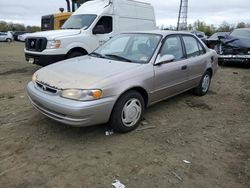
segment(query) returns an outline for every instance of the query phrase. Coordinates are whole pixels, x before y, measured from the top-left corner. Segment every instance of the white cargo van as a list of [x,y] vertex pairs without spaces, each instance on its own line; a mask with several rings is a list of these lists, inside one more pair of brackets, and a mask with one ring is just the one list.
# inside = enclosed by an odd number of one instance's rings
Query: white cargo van
[[88,54],[95,50],[100,45],[111,37],[121,32],[127,31],[148,30],[152,30],[156,29],[156,25],[154,11],[153,7],[147,3],[130,0],[94,0],[85,3],[67,20],[60,30],[39,32],[32,34],[26,39],[25,52],[26,61],[44,66],[65,59]]

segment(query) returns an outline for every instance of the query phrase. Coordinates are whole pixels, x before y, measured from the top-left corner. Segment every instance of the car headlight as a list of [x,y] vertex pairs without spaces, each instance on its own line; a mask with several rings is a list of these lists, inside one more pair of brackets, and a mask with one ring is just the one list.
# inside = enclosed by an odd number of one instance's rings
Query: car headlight
[[37,74],[33,74],[32,79],[33,84],[35,84],[37,79]]
[[60,48],[61,44],[61,41],[59,40],[50,40],[52,41],[48,41],[47,44],[46,48],[49,49],[53,49]]
[[89,90],[73,89],[66,89],[61,92],[61,97],[75,100],[83,101],[87,101],[100,99],[102,95],[102,91],[98,89]]

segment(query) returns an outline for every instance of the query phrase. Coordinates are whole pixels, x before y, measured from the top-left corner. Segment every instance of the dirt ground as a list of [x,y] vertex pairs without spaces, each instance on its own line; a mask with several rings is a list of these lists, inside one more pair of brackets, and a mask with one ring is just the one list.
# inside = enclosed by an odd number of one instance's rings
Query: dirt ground
[[[15,42],[11,44],[0,43],[0,187],[6,188],[10,187],[31,188],[37,187],[88,188],[110,188],[112,182],[116,179],[120,180],[127,188],[217,188],[237,188],[250,187],[250,70],[245,68],[222,67],[213,79],[209,94],[203,97],[197,97],[188,92],[150,107],[144,115],[145,119],[139,129],[128,134],[115,134],[111,136],[105,136],[105,125],[83,128],[74,128],[60,124],[42,115],[31,106],[26,95],[25,86],[31,79],[32,74],[41,67],[24,62],[23,43]],[[187,164],[183,160],[191,162]]]

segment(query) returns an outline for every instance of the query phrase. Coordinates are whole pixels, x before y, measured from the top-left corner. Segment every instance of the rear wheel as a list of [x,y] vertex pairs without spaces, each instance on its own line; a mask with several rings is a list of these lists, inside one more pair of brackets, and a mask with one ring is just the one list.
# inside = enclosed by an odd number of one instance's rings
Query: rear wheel
[[120,97],[115,105],[109,122],[111,126],[115,131],[123,133],[129,132],[137,128],[144,111],[145,105],[144,100],[141,94],[135,91],[129,91]]
[[208,91],[210,86],[211,80],[211,73],[208,71],[206,71],[202,77],[202,78],[199,85],[195,88],[194,89],[194,94],[198,96],[202,96],[206,94]]

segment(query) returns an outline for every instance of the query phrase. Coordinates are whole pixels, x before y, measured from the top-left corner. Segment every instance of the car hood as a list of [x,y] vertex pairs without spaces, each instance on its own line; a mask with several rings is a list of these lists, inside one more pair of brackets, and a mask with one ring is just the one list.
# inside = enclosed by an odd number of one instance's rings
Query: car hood
[[[92,86],[98,86],[107,79],[130,70],[143,65],[140,64],[124,62],[111,60],[87,56],[82,56],[84,57],[79,57],[60,62],[43,68],[39,70],[35,73],[37,76],[37,81],[52,87],[59,89],[67,89],[71,88],[80,89],[93,89]],[[119,82],[119,80],[112,80],[115,82]]]
[[62,30],[57,30],[47,31],[37,32],[29,35],[28,37],[44,37],[48,39],[48,40],[52,40],[62,37],[70,36],[80,34],[81,30],[77,29],[64,29]]
[[248,48],[246,49],[250,48],[250,38],[246,38],[238,37],[230,35],[228,35],[222,42],[227,45],[237,48]]

